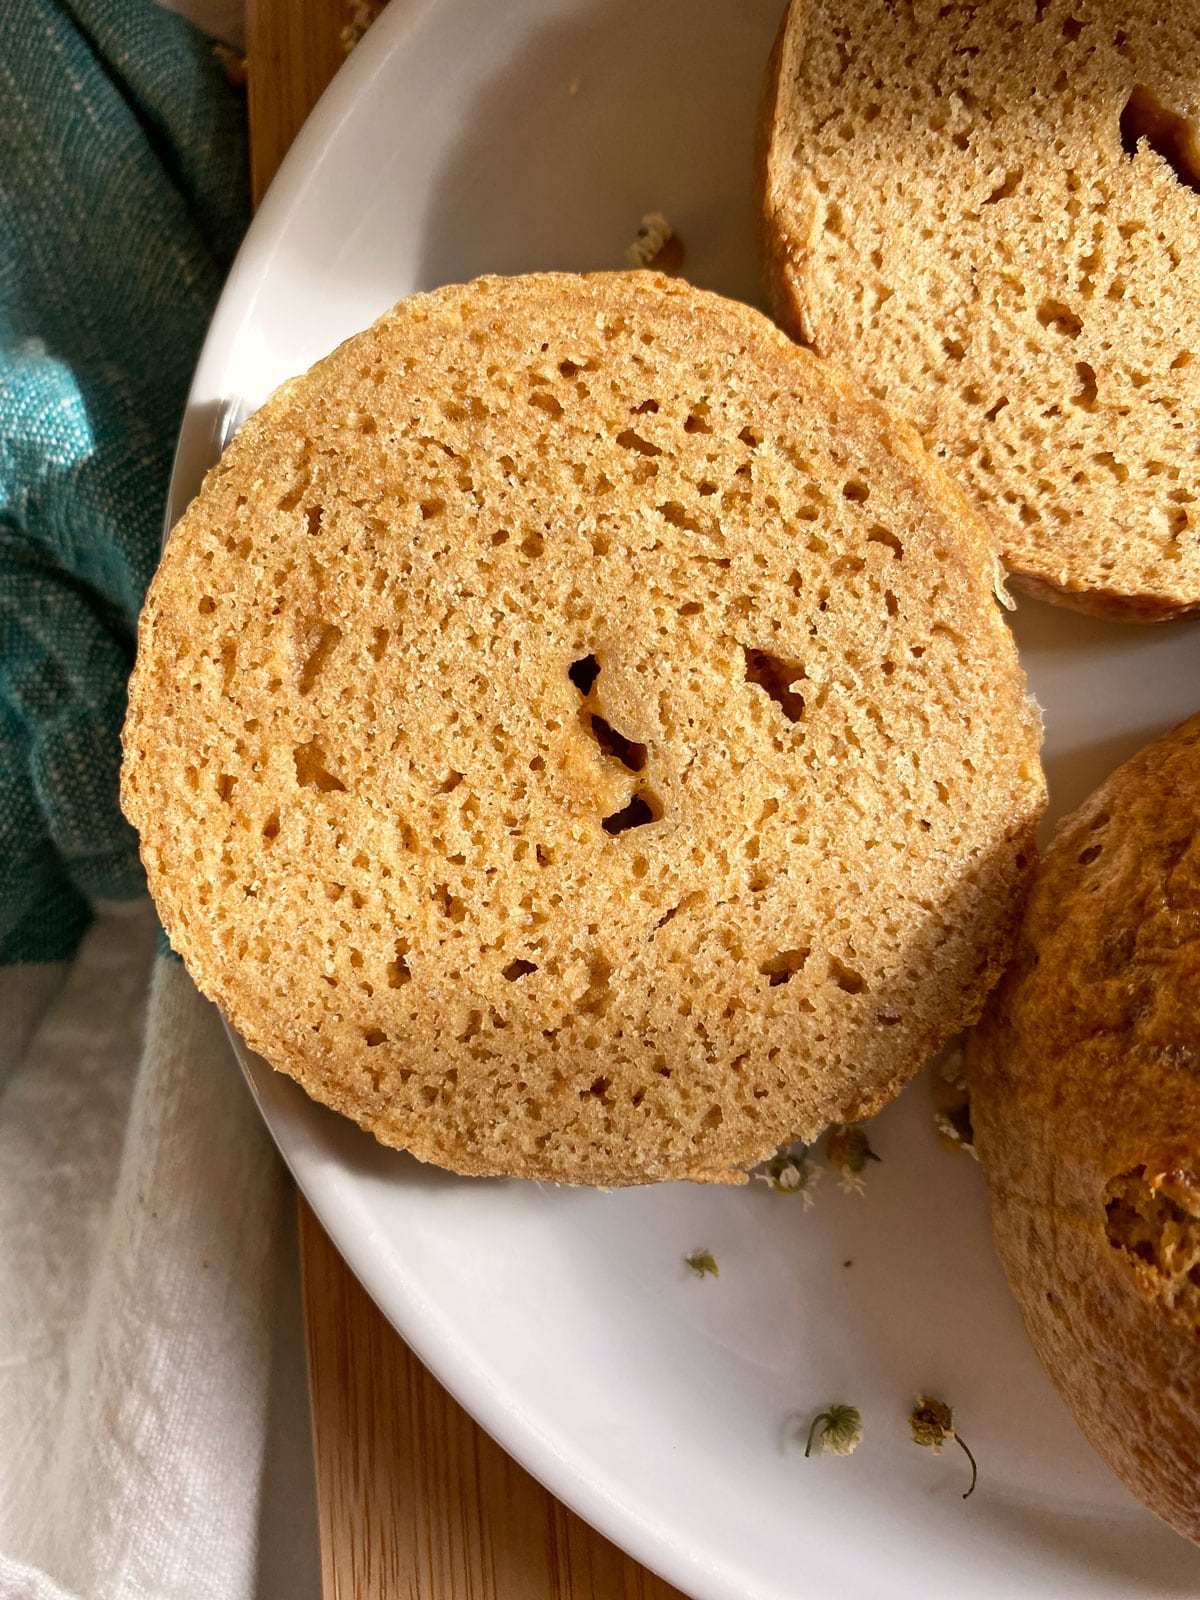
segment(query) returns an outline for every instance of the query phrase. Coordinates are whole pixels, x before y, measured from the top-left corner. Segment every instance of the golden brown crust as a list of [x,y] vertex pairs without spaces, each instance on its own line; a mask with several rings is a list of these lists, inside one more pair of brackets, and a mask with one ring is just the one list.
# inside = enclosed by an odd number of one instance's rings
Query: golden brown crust
[[1148,1506],[1185,1536],[1200,1543],[1200,1007],[1200,721],[1198,716],[1139,753],[1062,824],[1035,875],[1014,960],[968,1045],[968,1065],[975,1144],[988,1177],[996,1244],[1038,1354],[1097,1451]]
[[647,273],[486,280],[408,300],[277,395],[242,430],[171,537],[143,615],[125,739],[124,805],[139,829],[151,887],[176,950],[250,1043],[313,1094],[394,1144],[458,1171],[613,1184],[668,1178],[729,1180],[783,1142],[891,1097],[943,1038],[974,1017],[1007,955],[1042,798],[1038,723],[992,592],[994,561],[983,530],[907,428],[750,309]]
[[782,145],[775,132],[784,112],[781,100],[785,78],[785,52],[790,59],[800,44],[801,30],[794,9],[789,7],[781,18],[764,75],[756,123],[754,190],[759,199],[755,214],[759,266],[768,301],[780,325],[800,344],[810,344],[800,321],[798,300],[790,274],[790,238],[786,183],[780,171]]
[[793,0],[768,68],[759,128],[759,237],[764,279],[778,320],[795,338],[859,371],[873,393],[908,414],[933,454],[945,461],[997,535],[1006,562],[1025,588],[1059,604],[1121,620],[1157,622],[1200,609],[1200,459],[1190,444],[1200,428],[1200,262],[1191,244],[1200,223],[1200,44],[1189,8],[1099,0],[991,0],[985,5],[941,5],[938,0]]
[[1013,587],[1037,599],[1083,613],[1114,621],[1150,624],[1166,623],[1196,613],[1198,605],[1176,605],[1152,595],[1129,596],[1103,589],[1072,588],[1044,577],[1009,566],[1008,574]]

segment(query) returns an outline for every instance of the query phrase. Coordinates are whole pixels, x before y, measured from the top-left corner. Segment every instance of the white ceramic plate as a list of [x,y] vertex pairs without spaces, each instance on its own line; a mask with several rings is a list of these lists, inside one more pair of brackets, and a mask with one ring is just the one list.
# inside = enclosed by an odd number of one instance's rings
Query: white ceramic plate
[[[974,1600],[1194,1596],[1200,1592],[1200,1554],[1143,1512],[1093,1456],[1035,1361],[991,1250],[981,1174],[969,1157],[944,1153],[934,1138],[926,1083],[918,1082],[872,1126],[878,1152],[865,1199],[842,1194],[827,1175],[812,1210],[757,1183],[737,1192],[684,1185],[604,1194],[455,1179],[383,1149],[245,1054],[243,1061],[273,1134],[314,1209],[379,1306],[450,1390],[531,1471],[594,1525],[699,1600],[875,1600],[969,1594]],[[665,211],[686,241],[688,273],[697,283],[754,301],[759,295],[751,232],[751,160],[755,98],[783,0],[393,0],[306,125],[250,231],[213,323],[188,406],[171,504],[180,511],[235,417],[403,295],[487,271],[617,266],[643,212]],[[1200,630],[1187,624],[1149,631],[1104,624],[1022,601],[1015,625],[1026,667],[1047,715],[1047,764],[1055,813],[1070,807],[1142,741],[1200,705]],[[965,1504],[966,1460],[952,1448],[938,1458],[909,1442],[906,1416],[918,1389],[947,1398],[980,1463],[979,1491]],[[852,1459],[804,1459],[797,1425],[835,1398],[861,1407],[867,1435]],[[681,1258],[699,1245],[714,1251],[721,1278],[695,1280]]]

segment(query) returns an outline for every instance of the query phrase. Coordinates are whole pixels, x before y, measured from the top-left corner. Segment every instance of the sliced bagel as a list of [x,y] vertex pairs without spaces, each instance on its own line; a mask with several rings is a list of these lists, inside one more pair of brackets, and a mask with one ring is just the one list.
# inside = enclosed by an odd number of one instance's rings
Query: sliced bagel
[[1200,27],[1194,6],[1145,0],[792,0],[773,58],[764,101],[760,182],[762,249],[775,313],[793,334],[857,370],[872,393],[909,418],[994,530],[1013,576],[1041,596],[1118,617],[1156,621],[1200,607],[1200,117]]
[[790,1139],[879,1107],[978,1009],[1005,960],[1043,796],[1038,725],[994,591],[995,559],[982,529],[906,428],[751,309],[649,273],[488,279],[407,300],[280,392],[242,429],[171,537],[144,612],[125,737],[124,795],[166,929],[197,982],[265,1058],[387,1142],[459,1171],[617,1185],[666,1178],[731,1179]]

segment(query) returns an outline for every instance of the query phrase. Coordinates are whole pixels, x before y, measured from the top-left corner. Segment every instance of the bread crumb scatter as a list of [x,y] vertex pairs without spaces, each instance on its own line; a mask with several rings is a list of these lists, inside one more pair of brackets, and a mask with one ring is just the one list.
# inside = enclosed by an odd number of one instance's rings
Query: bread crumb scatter
[[275,395],[240,431],[171,538],[145,609],[126,736],[124,794],[165,926],[192,973],[260,1054],[387,1142],[454,1170],[609,1184],[676,1178],[735,1182],[779,1149],[870,1114],[976,1013],[1006,958],[1042,799],[1038,726],[993,589],[993,553],[980,527],[896,423],[754,312],[653,272],[485,280],[409,300]]

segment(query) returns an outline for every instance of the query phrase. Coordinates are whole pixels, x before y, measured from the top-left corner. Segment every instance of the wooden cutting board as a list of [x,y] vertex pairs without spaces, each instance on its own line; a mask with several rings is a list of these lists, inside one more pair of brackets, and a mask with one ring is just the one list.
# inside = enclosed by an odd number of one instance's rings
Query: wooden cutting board
[[[299,1201],[300,1242],[314,1441],[324,1600],[683,1600],[678,1592],[619,1551],[544,1490],[468,1417],[420,1363],[369,1300],[303,1201]],[[247,72],[253,197],[257,203],[309,110],[346,55],[344,30],[360,27],[375,7],[351,0],[247,0]]]

